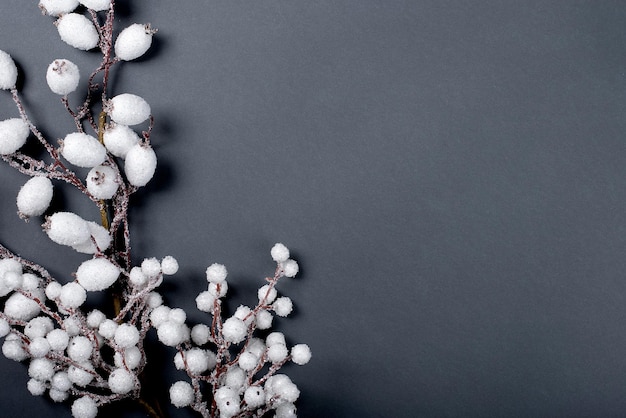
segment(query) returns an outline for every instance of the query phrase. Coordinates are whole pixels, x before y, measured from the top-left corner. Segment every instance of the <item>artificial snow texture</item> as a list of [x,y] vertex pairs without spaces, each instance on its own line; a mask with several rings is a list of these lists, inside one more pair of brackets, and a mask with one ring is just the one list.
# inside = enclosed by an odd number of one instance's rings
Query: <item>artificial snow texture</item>
[[98,33],[92,22],[83,15],[76,13],[70,13],[61,15],[56,23],[58,32],[62,40],[71,46],[81,50],[89,50],[94,48],[98,45],[99,39]]
[[170,399],[173,405],[179,408],[183,407],[188,406],[193,402],[194,396],[194,392],[192,386],[188,382],[182,381],[178,381],[171,386],[169,390]]
[[60,95],[66,95],[76,90],[78,86],[80,78],[80,72],[78,67],[72,62],[66,59],[57,59],[48,66],[46,74],[46,80],[51,91]]
[[75,132],[66,135],[62,142],[61,153],[64,158],[69,162],[79,167],[90,168],[97,166],[103,163],[106,158],[106,149],[95,137],[81,132]]
[[88,396],[83,396],[83,397],[76,399],[73,403],[71,407],[71,413],[74,418],[94,418],[97,416],[98,410],[96,402]]
[[149,25],[135,23],[126,28],[119,34],[115,44],[115,53],[118,58],[126,61],[133,60],[142,56],[150,48],[152,41],[152,37],[155,32]]
[[49,206],[53,196],[53,187],[52,183],[47,177],[39,176],[35,176],[29,180],[23,185],[18,193],[16,202],[18,210],[21,216],[28,217],[41,215],[46,211]]
[[13,88],[16,84],[17,78],[17,68],[13,60],[9,54],[1,50],[0,51],[0,89],[9,89]]
[[83,242],[72,246],[72,248],[81,253],[88,254],[95,254],[98,250],[102,252],[109,248],[112,241],[112,238],[108,230],[98,223],[89,220],[87,223],[91,238]]
[[0,154],[5,155],[12,154],[21,148],[25,143],[30,133],[30,129],[27,123],[20,118],[11,118],[0,121]]
[[129,392],[134,388],[135,384],[135,376],[128,371],[122,368],[118,368],[112,372],[109,376],[108,382],[110,390],[114,393],[119,394],[125,394]]
[[83,286],[75,282],[70,282],[63,285],[60,296],[60,301],[64,308],[77,308],[81,306],[86,300],[86,291]]

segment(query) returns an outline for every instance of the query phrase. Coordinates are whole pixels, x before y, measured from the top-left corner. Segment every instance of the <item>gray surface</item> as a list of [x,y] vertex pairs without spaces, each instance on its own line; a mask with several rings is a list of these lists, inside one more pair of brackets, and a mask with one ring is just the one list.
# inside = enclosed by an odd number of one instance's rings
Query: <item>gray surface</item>
[[[606,417],[626,415],[625,246],[626,4],[618,1],[227,1],[188,2],[154,0],[132,3],[122,21],[150,22],[161,31],[151,59],[121,67],[115,91],[141,94],[151,103],[157,122],[154,139],[159,159],[158,179],[141,196],[133,213],[134,257],[175,255],[183,266],[166,293],[169,305],[188,307],[194,320],[203,318],[193,307],[193,298],[202,288],[205,265],[218,261],[228,265],[236,300],[252,302],[255,287],[272,268],[267,252],[276,240],[291,246],[302,265],[302,276],[279,287],[296,302],[297,315],[278,324],[292,342],[308,342],[315,356],[308,366],[288,370],[303,392],[298,408],[302,417]],[[64,135],[72,127],[44,85],[43,70],[52,59],[85,57],[59,42],[49,19],[39,15],[33,2],[7,0],[0,15],[0,48],[12,53],[24,71],[24,93],[31,116],[55,136]],[[37,259],[59,275],[70,273],[80,258],[48,245],[35,221],[25,225],[14,216],[13,197],[24,179],[2,165],[0,239],[25,256]],[[0,404],[6,416],[69,416],[67,410],[25,394],[26,368],[1,358],[0,365],[11,385],[0,391]],[[14,115],[8,96],[0,95],[1,115]],[[76,209],[73,195],[63,196]],[[172,409],[172,416],[192,416]]]

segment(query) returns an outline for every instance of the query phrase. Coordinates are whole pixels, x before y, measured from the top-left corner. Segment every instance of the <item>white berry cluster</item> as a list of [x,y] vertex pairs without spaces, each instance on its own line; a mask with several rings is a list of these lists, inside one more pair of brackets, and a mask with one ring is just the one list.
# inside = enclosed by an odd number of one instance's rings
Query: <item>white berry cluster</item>
[[[20,257],[0,243],[0,337],[4,337],[2,352],[7,358],[28,364],[28,390],[34,395],[48,395],[53,401],[70,403],[74,418],[94,418],[102,405],[127,398],[136,399],[155,417],[160,409],[141,398],[142,372],[149,361],[144,346],[148,333],[155,333],[159,343],[175,348],[174,367],[187,373],[189,380],[176,382],[169,390],[172,405],[192,408],[204,417],[260,417],[272,410],[276,417],[295,417],[295,403],[300,393],[294,382],[279,371],[288,361],[303,366],[312,356],[307,344],[288,345],[284,334],[270,331],[275,316],[286,317],[293,311],[291,298],[277,295],[276,284],[283,277],[295,277],[300,267],[283,244],[275,244],[270,253],[277,266],[275,272],[258,291],[258,302],[253,306],[240,306],[231,317],[222,317],[222,302],[228,291],[226,267],[216,263],[206,268],[207,289],[195,298],[198,310],[211,314],[210,324],[188,325],[186,311],[166,306],[158,289],[165,277],[177,273],[179,266],[175,257],[145,258],[139,263],[132,263],[128,212],[131,196],[154,177],[158,161],[150,141],[153,123],[150,105],[145,99],[131,92],[108,96],[110,73],[117,63],[143,57],[150,48],[155,31],[149,24],[135,23],[119,31],[115,30],[115,0],[39,0],[41,12],[53,18],[61,41],[78,50],[99,49],[103,58],[99,66],[82,82],[80,68],[67,58],[54,58],[46,69],[45,78],[52,93],[60,96],[62,104],[76,127],[56,142],[46,137],[29,118],[17,87],[18,69],[9,53],[0,50],[0,90],[8,90],[18,112],[0,121],[0,158],[28,178],[17,194],[16,204],[19,217],[41,222],[42,232],[54,243],[85,255],[71,277],[56,281],[43,266]],[[57,187],[74,187],[92,201],[100,212],[100,219],[91,219],[71,210],[51,211],[50,205]],[[114,310],[87,308],[89,300],[101,300],[101,293],[110,297]],[[42,147],[44,157],[37,158],[21,150],[29,139]],[[68,96],[83,86],[82,103],[72,107]]]
[[[294,277],[298,271],[298,264],[289,257],[289,250],[282,244],[278,243],[271,249],[272,256],[277,265],[274,276],[266,278],[267,283],[258,289],[258,301],[254,307],[242,305],[228,318],[222,317],[222,300],[227,292],[227,270],[223,265],[215,263],[206,269],[208,289],[197,296],[196,303],[199,310],[209,313],[212,317],[211,325],[197,324],[190,329],[185,323],[185,313],[162,305],[152,312],[151,321],[157,329],[159,340],[166,345],[177,347],[174,361],[176,368],[186,371],[191,381],[178,381],[170,387],[171,402],[178,407],[191,407],[205,417],[259,417],[274,409],[276,417],[295,417],[295,403],[300,393],[297,387],[286,375],[276,373],[289,361],[299,365],[307,364],[311,357],[311,352],[307,344],[297,344],[289,348],[282,332],[270,332],[274,315],[285,317],[291,313],[293,305],[289,297],[279,296],[275,286],[281,277]],[[264,338],[257,336],[255,330],[263,332]]]

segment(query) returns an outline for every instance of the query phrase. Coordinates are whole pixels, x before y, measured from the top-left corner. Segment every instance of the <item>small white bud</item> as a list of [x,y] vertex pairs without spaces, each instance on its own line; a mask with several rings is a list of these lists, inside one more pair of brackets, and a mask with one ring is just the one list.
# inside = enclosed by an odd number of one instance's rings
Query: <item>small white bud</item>
[[295,277],[299,271],[299,267],[296,261],[291,259],[289,259],[281,263],[281,265],[284,275],[291,278]]
[[134,325],[124,323],[117,328],[115,332],[114,338],[117,345],[123,348],[128,348],[134,346],[138,343],[140,337],[138,329]]
[[49,206],[53,196],[53,187],[52,183],[47,177],[39,176],[35,176],[26,182],[21,188],[17,196],[17,207],[20,215],[24,217],[38,216],[43,214]]
[[93,380],[94,376],[90,371],[94,371],[94,366],[89,362],[85,361],[80,363],[79,365],[71,365],[68,369],[68,377],[75,385],[83,387],[87,385]]
[[152,257],[153,258],[145,258],[142,262],[141,266],[141,270],[144,275],[149,278],[154,278],[161,273],[161,264],[156,258]]
[[310,348],[307,344],[297,344],[292,347],[291,351],[292,361],[296,364],[303,365],[309,362],[312,356]]
[[215,263],[207,268],[206,273],[207,280],[211,283],[221,283],[226,279],[227,275],[227,270],[225,266],[221,264]]
[[89,50],[94,48],[98,45],[99,39],[98,33],[92,22],[83,15],[76,13],[69,13],[60,16],[56,23],[58,32],[62,40],[71,46],[83,50]]
[[115,53],[118,58],[125,61],[133,60],[142,56],[150,47],[152,42],[152,37],[156,32],[148,23],[147,25],[135,23],[126,28],[119,34],[115,44]]
[[24,145],[30,133],[30,129],[27,123],[20,118],[10,118],[0,122],[0,154],[5,155],[14,153]]
[[92,356],[93,346],[91,342],[87,337],[83,336],[74,336],[70,341],[67,350],[68,356],[73,360],[77,362],[82,362],[86,361]]
[[0,89],[10,89],[15,87],[18,73],[15,63],[9,54],[1,50],[0,51]]
[[47,340],[49,344],[51,349],[55,351],[62,351],[66,349],[69,343],[69,337],[68,333],[64,330],[60,329],[54,329],[49,332],[46,336],[46,340]]
[[247,405],[251,408],[257,408],[265,404],[265,393],[262,387],[258,386],[251,386],[246,389],[244,395],[244,399]]
[[143,123],[145,121],[150,117],[151,111],[149,104],[141,97],[130,93],[124,93],[111,98],[105,105],[105,109],[115,123],[129,126]]
[[293,303],[289,297],[280,297],[272,304],[272,308],[276,314],[281,317],[286,317],[292,312],[293,308]]
[[125,174],[130,184],[137,187],[145,186],[152,178],[156,170],[157,162],[157,158],[155,152],[149,145],[138,143],[129,150],[126,156],[124,167]]
[[229,342],[236,344],[244,340],[246,336],[248,328],[242,320],[238,318],[234,317],[230,317],[223,323],[222,332],[224,339]]
[[57,94],[64,96],[76,90],[78,86],[80,78],[80,72],[78,67],[72,62],[66,59],[57,59],[48,66],[46,74],[46,80],[51,91]]

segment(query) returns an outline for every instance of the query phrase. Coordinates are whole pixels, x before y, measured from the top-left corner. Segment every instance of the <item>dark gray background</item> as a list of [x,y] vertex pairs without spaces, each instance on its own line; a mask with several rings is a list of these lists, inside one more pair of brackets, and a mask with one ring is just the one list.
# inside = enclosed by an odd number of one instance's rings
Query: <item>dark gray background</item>
[[[214,261],[229,267],[234,304],[253,302],[256,288],[273,267],[267,251],[278,240],[289,246],[302,265],[302,276],[278,287],[297,304],[294,317],[275,322],[292,343],[307,342],[315,354],[309,365],[287,371],[303,392],[298,406],[301,417],[626,417],[626,282],[625,278],[626,179],[626,3],[619,1],[446,1],[398,0],[122,1],[121,25],[149,21],[160,31],[150,58],[119,67],[113,90],[143,95],[151,104],[157,123],[152,141],[160,158],[157,177],[138,197],[132,214],[134,257],[175,255],[183,268],[165,287],[168,305],[187,307],[192,321],[206,318],[194,308],[194,296],[205,287],[204,268]],[[52,137],[63,137],[73,126],[44,82],[45,67],[55,58],[69,58],[80,64],[85,77],[98,55],[78,52],[60,42],[50,19],[39,14],[34,1],[4,0],[0,17],[0,48],[12,54],[22,70],[23,93],[30,116]],[[2,165],[0,240],[22,255],[41,262],[59,277],[67,276],[83,258],[49,244],[36,221],[25,224],[15,217],[14,195],[26,178]],[[3,359],[0,399],[4,416],[70,416],[66,408],[26,394],[26,367]],[[55,201],[96,219],[97,214],[66,192]],[[1,117],[17,115],[7,94],[0,94]],[[171,351],[155,355],[170,369]],[[167,385],[182,376],[169,370],[163,378]],[[142,415],[125,405],[121,417]],[[192,413],[171,409],[172,416],[187,417]]]

